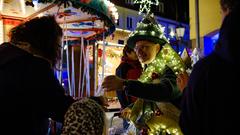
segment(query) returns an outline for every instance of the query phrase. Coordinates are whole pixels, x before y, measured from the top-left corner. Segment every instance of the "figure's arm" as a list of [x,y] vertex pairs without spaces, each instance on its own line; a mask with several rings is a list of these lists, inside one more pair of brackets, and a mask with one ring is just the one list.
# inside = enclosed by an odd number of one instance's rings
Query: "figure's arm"
[[176,85],[176,77],[172,70],[168,69],[167,69],[165,73],[160,79],[160,83],[156,84],[150,83],[142,83],[138,81],[125,81],[125,89],[128,95],[130,95],[141,98],[149,100],[158,101],[170,101],[175,98],[179,96],[181,94]]

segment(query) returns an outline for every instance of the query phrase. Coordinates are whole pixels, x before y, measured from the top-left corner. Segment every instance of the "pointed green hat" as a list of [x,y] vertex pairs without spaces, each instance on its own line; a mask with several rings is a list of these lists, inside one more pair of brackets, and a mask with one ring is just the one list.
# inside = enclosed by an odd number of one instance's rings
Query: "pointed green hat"
[[137,26],[136,30],[131,33],[127,41],[127,45],[131,48],[134,48],[137,41],[143,40],[147,40],[156,43],[160,43],[158,44],[163,45],[169,42],[165,36],[164,33],[162,26],[155,21],[154,16],[153,14],[148,14],[150,15],[146,15],[141,22],[137,24]]

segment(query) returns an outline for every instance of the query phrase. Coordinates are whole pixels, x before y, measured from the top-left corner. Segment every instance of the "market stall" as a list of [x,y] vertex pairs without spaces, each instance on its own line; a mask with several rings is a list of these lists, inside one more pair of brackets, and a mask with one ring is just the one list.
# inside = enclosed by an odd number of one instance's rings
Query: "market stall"
[[114,23],[118,20],[118,14],[115,5],[108,0],[78,0],[80,1],[72,0],[0,0],[0,42],[8,41],[8,31],[13,27],[17,25],[22,22],[38,16],[47,15],[55,15],[57,20],[64,31],[64,37],[62,41],[62,60],[59,66],[60,71],[56,74],[59,80],[65,87],[70,95],[74,97],[80,97],[94,95],[96,94],[97,86],[96,87],[97,79],[97,66],[93,66],[91,72],[89,60],[90,62],[89,51],[90,51],[87,46],[92,46],[93,48],[92,53],[94,54],[93,61],[95,64],[97,61],[97,56],[95,55],[97,50],[95,42],[101,39],[105,44],[105,38],[111,34],[115,31],[115,27]]

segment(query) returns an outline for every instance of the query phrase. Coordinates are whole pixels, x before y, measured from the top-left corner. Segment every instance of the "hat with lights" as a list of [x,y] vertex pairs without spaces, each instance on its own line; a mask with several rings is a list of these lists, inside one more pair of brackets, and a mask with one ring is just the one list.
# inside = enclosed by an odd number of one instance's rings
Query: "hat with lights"
[[128,39],[127,43],[130,48],[134,48],[137,41],[144,40],[145,40],[160,44],[161,45],[163,45],[169,42],[165,36],[164,33],[163,27],[159,24],[156,21],[153,14],[147,14],[143,19],[142,21],[137,24],[137,26],[136,30],[131,33]]

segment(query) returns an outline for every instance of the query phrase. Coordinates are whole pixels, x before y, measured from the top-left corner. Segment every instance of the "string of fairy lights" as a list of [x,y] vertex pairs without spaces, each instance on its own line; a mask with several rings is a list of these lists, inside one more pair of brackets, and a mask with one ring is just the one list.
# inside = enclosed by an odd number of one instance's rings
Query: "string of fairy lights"
[[171,68],[176,75],[180,73],[185,71],[185,66],[180,56],[175,52],[171,46],[167,43],[167,44],[163,46],[162,50],[158,53],[156,57],[153,61],[153,62],[148,65],[148,66],[142,74],[139,79],[139,81],[143,82],[143,83],[147,82],[151,82],[152,80],[152,73],[157,73],[161,75],[163,74],[166,68],[167,67]]
[[[176,75],[184,71],[185,71],[185,65],[182,60],[180,56],[175,52],[171,46],[167,43],[168,44],[164,45],[160,52],[157,55],[153,62],[149,64],[138,80],[144,83],[150,83],[154,81],[152,78],[152,74],[155,73],[159,74],[160,76],[163,74],[167,67],[171,68],[171,69]],[[158,116],[150,115],[153,117],[149,120],[145,122],[151,130],[147,131],[149,135],[163,134],[165,133],[173,135],[182,135],[182,133],[176,121],[172,120],[168,118],[163,115]],[[151,109],[150,110],[148,109],[146,113],[152,114],[153,113]],[[140,108],[144,109],[140,106],[136,105],[137,111]],[[132,109],[132,116],[136,115],[134,111]],[[135,102],[139,102],[138,100]]]
[[136,4],[140,4],[139,13],[140,14],[144,13],[145,10],[146,14],[149,14],[151,11],[151,6],[154,5],[158,5],[159,3],[159,1],[157,0],[154,1],[156,2],[152,2],[151,0],[135,0],[134,3]]

